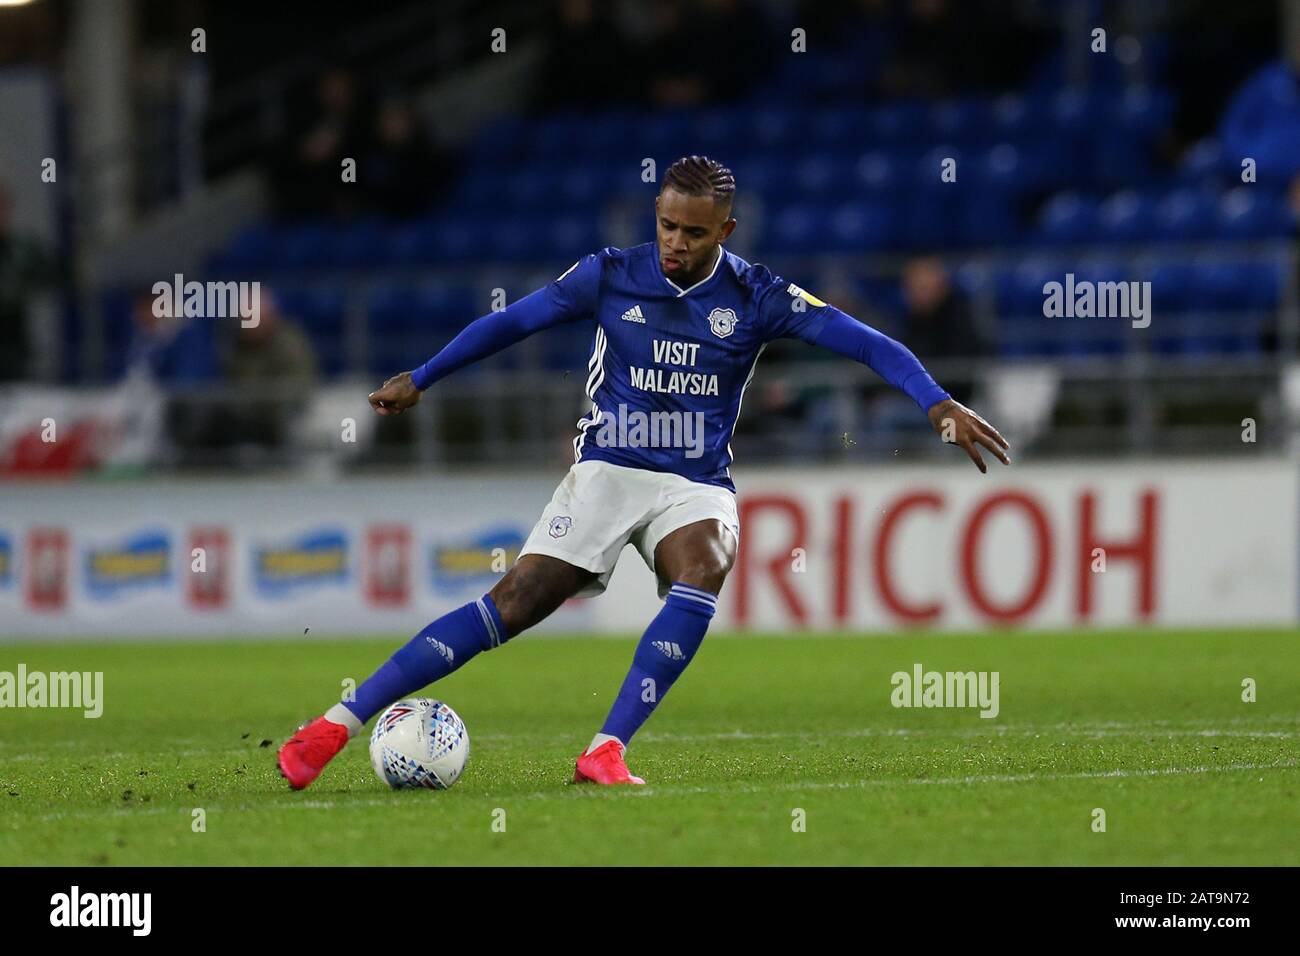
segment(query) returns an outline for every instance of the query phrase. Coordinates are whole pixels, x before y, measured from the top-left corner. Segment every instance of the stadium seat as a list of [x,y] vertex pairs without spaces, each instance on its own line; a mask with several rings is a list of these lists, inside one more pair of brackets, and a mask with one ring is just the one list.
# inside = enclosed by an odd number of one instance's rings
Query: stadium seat
[[855,185],[870,192],[889,193],[895,189],[901,178],[901,172],[898,163],[898,154],[878,150],[861,154],[853,164],[853,181]]
[[894,238],[892,210],[884,203],[876,201],[854,201],[836,205],[829,210],[827,237],[833,249],[844,251],[867,250],[889,245]]
[[1154,232],[1157,237],[1172,240],[1188,240],[1206,238],[1213,235],[1215,220],[1215,202],[1209,194],[1197,189],[1177,189],[1170,192],[1158,201],[1154,215]]
[[1222,237],[1232,239],[1258,239],[1286,235],[1290,228],[1284,204],[1276,195],[1264,192],[1256,185],[1242,185],[1227,191],[1219,199],[1216,210],[1215,231]]
[[319,366],[326,376],[336,376],[350,366],[346,322],[346,298],[342,288],[330,285],[280,285],[273,289],[282,313],[299,323],[307,334],[313,346]]
[[269,268],[279,270],[309,272],[315,270],[326,270],[332,266],[331,249],[335,239],[335,227],[325,223],[307,222],[281,229],[275,237]]
[[1020,142],[1032,137],[1037,129],[1034,122],[1036,118],[1031,112],[1027,99],[1021,94],[1005,94],[994,100],[989,106],[988,115],[990,133],[992,139],[1014,142]]
[[990,106],[985,100],[974,97],[939,100],[928,111],[929,136],[935,141],[961,143],[965,145],[981,145],[989,141],[994,132]]
[[865,108],[854,106],[835,106],[815,110],[803,119],[808,135],[807,142],[822,150],[834,150],[856,152],[866,140],[865,133],[867,128],[869,113]]
[[886,146],[924,142],[928,128],[925,103],[916,101],[894,101],[874,108],[870,111],[867,122],[867,142]]
[[814,248],[823,228],[822,221],[823,211],[813,204],[805,202],[793,202],[777,208],[765,222],[762,248],[770,252],[785,254],[806,254]]
[[1152,237],[1154,213],[1156,201],[1153,197],[1134,190],[1123,190],[1110,196],[1099,205],[1097,217],[1097,238],[1109,242],[1136,242]]
[[1036,237],[1044,243],[1063,245],[1081,243],[1096,237],[1098,209],[1095,198],[1074,192],[1066,192],[1053,197],[1044,207],[1039,216]]
[[385,242],[386,228],[384,223],[374,220],[340,226],[331,234],[326,259],[329,264],[339,269],[361,271],[382,268],[385,264]]
[[1152,284],[1152,300],[1161,312],[1173,311],[1180,312],[1197,306],[1197,290],[1194,283],[1196,279],[1195,271],[1189,262],[1182,260],[1165,260],[1158,263],[1151,268],[1149,280]]
[[211,260],[210,267],[213,272],[239,275],[264,269],[272,258],[276,240],[276,231],[270,224],[256,223],[238,232],[222,251]]
[[796,164],[793,171],[795,186],[805,198],[814,199],[831,195],[843,195],[845,183],[849,181],[851,174],[851,160],[843,158],[836,153],[820,152],[812,155]]

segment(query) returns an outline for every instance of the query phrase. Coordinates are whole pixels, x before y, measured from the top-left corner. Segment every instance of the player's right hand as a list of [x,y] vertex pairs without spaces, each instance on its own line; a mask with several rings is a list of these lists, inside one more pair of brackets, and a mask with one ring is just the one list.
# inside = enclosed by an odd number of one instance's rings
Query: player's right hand
[[370,393],[368,397],[371,406],[381,415],[397,414],[417,404],[422,394],[413,384],[410,371],[400,373],[390,378],[378,389]]

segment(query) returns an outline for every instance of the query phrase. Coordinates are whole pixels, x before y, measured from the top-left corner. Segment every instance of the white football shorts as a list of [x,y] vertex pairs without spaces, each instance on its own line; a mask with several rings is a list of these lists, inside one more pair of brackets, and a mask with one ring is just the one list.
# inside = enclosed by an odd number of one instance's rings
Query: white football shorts
[[[599,461],[576,462],[556,490],[519,554],[544,554],[596,573],[598,577],[575,596],[584,597],[599,595],[606,589],[620,554],[628,543],[636,547],[652,572],[656,545],[673,531],[700,520],[717,519],[723,522],[739,540],[739,525],[735,495],[726,488],[692,481],[679,475],[625,467]],[[667,586],[659,582],[659,597],[667,596]]]

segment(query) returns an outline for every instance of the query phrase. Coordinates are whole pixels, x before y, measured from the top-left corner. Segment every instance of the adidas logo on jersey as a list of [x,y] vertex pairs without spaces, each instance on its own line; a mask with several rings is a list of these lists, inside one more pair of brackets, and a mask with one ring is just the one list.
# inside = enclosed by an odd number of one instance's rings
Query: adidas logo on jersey
[[442,642],[437,640],[430,636],[426,636],[426,641],[437,650],[440,655],[445,659],[448,664],[454,663],[454,650]]
[[642,313],[641,308],[638,304],[629,309],[622,314],[621,318],[625,321],[633,322],[641,324],[645,324],[646,320]]
[[678,643],[673,642],[663,641],[654,641],[651,645],[663,653],[670,659],[674,661],[679,661],[686,658]]

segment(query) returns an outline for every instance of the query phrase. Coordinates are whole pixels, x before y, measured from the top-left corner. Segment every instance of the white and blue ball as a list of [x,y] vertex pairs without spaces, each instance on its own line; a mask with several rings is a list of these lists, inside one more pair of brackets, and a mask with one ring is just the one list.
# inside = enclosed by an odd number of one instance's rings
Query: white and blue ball
[[372,766],[379,777],[392,788],[413,788],[446,789],[454,784],[463,770],[469,755],[469,737],[464,723],[451,707],[440,701],[423,698],[395,702],[379,716],[372,731],[369,748]]

